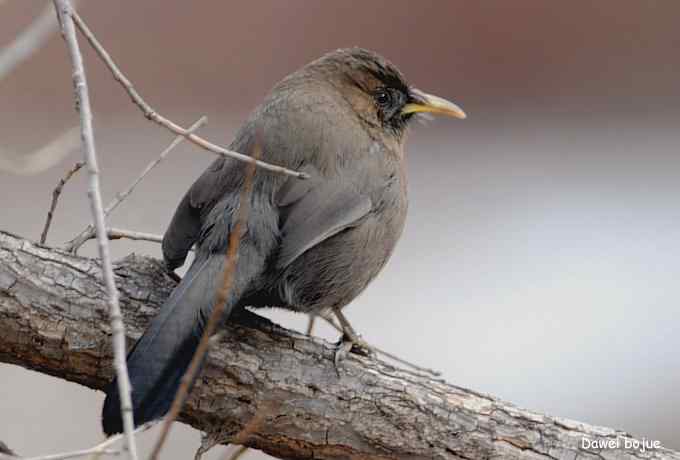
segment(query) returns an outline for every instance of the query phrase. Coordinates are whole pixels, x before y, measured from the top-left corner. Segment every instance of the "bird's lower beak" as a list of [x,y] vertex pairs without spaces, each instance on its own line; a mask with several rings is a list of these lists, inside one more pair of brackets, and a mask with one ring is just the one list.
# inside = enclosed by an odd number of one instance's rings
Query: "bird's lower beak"
[[417,89],[412,88],[409,92],[411,97],[411,102],[409,102],[403,107],[401,112],[403,115],[422,112],[444,115],[460,119],[465,119],[467,114],[457,105],[443,98],[425,93]]

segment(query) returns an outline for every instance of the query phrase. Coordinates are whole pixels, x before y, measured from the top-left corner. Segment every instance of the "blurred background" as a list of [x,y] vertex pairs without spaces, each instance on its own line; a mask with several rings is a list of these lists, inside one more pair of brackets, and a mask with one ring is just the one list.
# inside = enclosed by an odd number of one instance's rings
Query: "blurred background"
[[[396,63],[415,86],[458,102],[470,116],[466,121],[439,119],[413,129],[409,138],[410,214],[405,234],[394,256],[377,281],[345,311],[366,340],[422,365],[442,370],[447,381],[496,395],[533,410],[622,429],[680,450],[680,335],[680,242],[680,82],[680,2],[619,0],[555,2],[532,0],[471,2],[467,1],[256,1],[244,2],[159,0],[102,2],[80,1],[82,15],[142,94],[160,113],[187,126],[205,113],[210,124],[200,132],[217,143],[228,145],[235,130],[275,82],[305,63],[334,48],[358,45],[376,50]],[[104,394],[17,367],[0,364],[0,438],[22,455],[31,456],[86,447],[101,439],[99,415]],[[0,83],[0,150],[18,156],[32,152],[76,123],[67,54],[59,35],[54,35],[48,45]],[[86,54],[105,202],[121,189],[172,140],[167,132],[145,120],[89,49]],[[182,194],[214,157],[185,143],[112,216],[113,226],[162,234]],[[80,156],[75,152],[48,171],[28,178],[0,173],[0,228],[37,240],[55,184]],[[62,244],[90,221],[83,173],[66,186],[47,243]],[[37,0],[5,0],[0,6],[0,47],[10,42],[46,4]],[[189,458],[199,444],[199,433],[184,425],[174,431],[165,458]],[[159,257],[159,245],[119,241],[111,243],[117,258],[134,251]],[[277,312],[272,317],[287,327],[304,328],[306,317]],[[143,448],[148,449],[156,434],[145,434]],[[335,341],[334,333],[321,327],[318,333]],[[91,242],[82,253],[97,253]],[[253,451],[245,459],[266,458]],[[224,455],[219,447],[208,458]]]

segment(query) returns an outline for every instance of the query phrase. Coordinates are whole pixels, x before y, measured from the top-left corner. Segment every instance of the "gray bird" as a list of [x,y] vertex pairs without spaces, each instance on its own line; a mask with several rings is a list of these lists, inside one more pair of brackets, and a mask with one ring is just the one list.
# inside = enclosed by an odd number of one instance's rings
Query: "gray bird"
[[[407,212],[407,195],[404,144],[408,123],[423,112],[466,118],[462,110],[453,103],[410,87],[397,68],[381,56],[362,48],[336,50],[310,63],[279,82],[237,133],[229,149],[250,153],[258,143],[264,161],[308,173],[309,179],[294,178],[258,169],[254,177],[246,229],[240,241],[239,258],[224,315],[225,319],[236,308],[274,306],[312,314],[332,311],[343,327],[345,343],[363,344],[341,311],[366,288],[387,262],[401,234]],[[234,224],[247,164],[223,158],[216,160],[190,188],[179,205],[164,236],[162,248],[166,265],[172,270],[183,264],[190,249],[195,245],[195,258],[191,267],[127,357],[136,425],[164,416],[169,409],[181,378],[190,362],[215,301],[215,293],[222,280],[228,238]],[[109,384],[103,411],[103,430],[109,435],[123,430],[116,381]]]

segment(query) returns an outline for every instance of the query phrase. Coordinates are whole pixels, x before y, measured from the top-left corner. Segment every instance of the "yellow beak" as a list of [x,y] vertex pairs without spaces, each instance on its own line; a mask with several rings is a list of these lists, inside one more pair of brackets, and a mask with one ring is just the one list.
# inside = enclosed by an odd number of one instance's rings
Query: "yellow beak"
[[409,91],[413,101],[405,105],[402,109],[401,114],[406,114],[423,112],[436,114],[440,114],[460,119],[464,119],[467,117],[464,111],[457,105],[443,98],[425,93],[417,89],[413,88]]

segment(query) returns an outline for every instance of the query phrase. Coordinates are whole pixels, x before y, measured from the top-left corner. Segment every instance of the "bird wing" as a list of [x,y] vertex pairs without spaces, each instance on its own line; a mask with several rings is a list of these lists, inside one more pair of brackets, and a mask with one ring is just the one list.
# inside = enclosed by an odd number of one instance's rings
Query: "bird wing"
[[370,198],[360,193],[348,182],[338,179],[325,179],[309,167],[301,168],[311,176],[308,180],[290,179],[282,187],[277,195],[277,202],[280,207],[281,242],[277,260],[277,268],[285,268],[306,251],[342,231],[357,225],[361,219],[371,211],[372,205]]
[[201,231],[202,219],[206,212],[226,191],[225,177],[235,162],[227,162],[223,159],[218,159],[197,179],[187,192],[178,206],[170,224],[164,234],[162,246],[164,258],[168,266],[172,269],[179,267],[183,264],[191,247],[197,242]]

